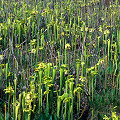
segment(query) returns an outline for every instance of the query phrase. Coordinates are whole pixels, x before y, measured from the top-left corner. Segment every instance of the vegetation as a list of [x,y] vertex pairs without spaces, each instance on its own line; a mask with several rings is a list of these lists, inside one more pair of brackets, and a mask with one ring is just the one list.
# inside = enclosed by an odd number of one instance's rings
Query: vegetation
[[[77,119],[86,120],[90,119],[95,120],[110,119],[117,120],[119,119],[120,109],[120,6],[118,0],[113,1],[105,0],[56,0],[13,0],[0,0],[0,77],[0,120],[53,120],[75,120]],[[114,106],[117,106],[116,113],[113,110]],[[110,3],[106,5],[106,1]],[[112,116],[111,113],[111,108],[112,110]]]

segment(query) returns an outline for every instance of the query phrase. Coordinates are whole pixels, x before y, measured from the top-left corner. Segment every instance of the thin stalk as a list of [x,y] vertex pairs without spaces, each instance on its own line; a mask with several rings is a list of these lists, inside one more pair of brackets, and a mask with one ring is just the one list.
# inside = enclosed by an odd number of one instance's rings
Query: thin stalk
[[[67,112],[67,103],[65,103],[65,112],[64,119],[66,119],[67,115],[66,116]],[[65,83],[66,91],[67,94],[68,85],[67,80]]]
[[63,81],[64,72],[64,68],[62,67],[60,67],[60,88],[59,95],[62,95],[62,91]]
[[39,82],[40,80],[39,87],[39,112],[40,112],[42,108],[41,105],[42,107],[41,102],[41,86],[42,78],[43,70],[41,70],[38,72],[39,76]]
[[93,80],[93,75],[92,78],[92,102],[93,100],[93,83],[94,85]]
[[109,58],[110,50],[110,38],[108,41],[108,60],[109,62]]
[[23,118],[22,116],[23,120],[25,119],[25,110],[24,112],[25,106],[25,92],[23,92],[22,105],[22,111],[23,109],[22,113],[23,111]]
[[77,71],[77,75],[76,88],[77,88],[78,81],[79,71],[80,65],[80,61],[81,60],[77,59],[77,66],[76,64]]
[[8,80],[7,82],[8,72],[8,63],[6,63],[6,87],[7,89]]
[[5,120],[6,120],[6,101],[5,103]]
[[118,40],[117,38],[118,43],[119,53],[120,55],[120,29],[117,33],[117,34]]
[[60,97],[58,95],[57,102],[57,116],[59,120],[59,115],[61,103]]
[[105,90],[107,87],[107,64],[108,60],[107,59],[107,55],[105,58]]
[[71,81],[69,84],[70,89],[69,94],[71,98],[71,104],[69,110],[70,108],[71,120],[73,120],[73,86],[74,82]]

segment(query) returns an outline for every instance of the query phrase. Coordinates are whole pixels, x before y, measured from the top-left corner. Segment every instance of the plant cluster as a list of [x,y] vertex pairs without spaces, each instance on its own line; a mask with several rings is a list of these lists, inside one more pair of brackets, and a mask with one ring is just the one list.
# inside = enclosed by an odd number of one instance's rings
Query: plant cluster
[[[63,1],[49,0],[8,0],[1,0],[0,3],[0,76],[0,119],[5,120],[11,119],[18,120],[39,120],[52,119],[56,120],[59,119],[63,120],[84,119],[108,119],[109,113],[110,106],[118,106],[117,112],[119,115],[120,91],[120,19],[120,6],[118,0],[109,2],[109,6],[105,5],[103,0],[67,0]],[[112,119],[119,119],[115,112],[112,112]]]

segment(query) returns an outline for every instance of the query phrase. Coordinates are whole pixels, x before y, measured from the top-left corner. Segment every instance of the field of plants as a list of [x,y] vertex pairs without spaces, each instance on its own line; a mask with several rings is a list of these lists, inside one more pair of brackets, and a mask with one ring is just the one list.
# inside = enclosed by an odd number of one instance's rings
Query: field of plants
[[0,120],[104,120],[120,120],[120,5],[118,0],[43,0],[0,0],[0,74]]

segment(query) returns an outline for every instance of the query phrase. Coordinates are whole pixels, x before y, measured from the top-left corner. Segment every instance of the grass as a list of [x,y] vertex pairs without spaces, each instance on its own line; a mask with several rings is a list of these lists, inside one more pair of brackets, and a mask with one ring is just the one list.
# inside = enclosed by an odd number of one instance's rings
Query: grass
[[[0,3],[1,8],[0,15],[0,85],[0,118],[7,120],[39,120],[52,119],[56,120],[59,119],[63,120],[90,119],[94,120],[106,118],[107,119],[116,117],[117,120],[119,113],[120,77],[120,14],[120,8],[119,1],[110,1],[110,6],[105,6],[104,1],[94,0],[82,0],[78,1],[66,0],[62,1],[48,0],[43,1],[39,0],[29,1],[22,0],[18,1],[14,0],[9,1],[5,0],[1,0]],[[110,110],[116,106],[116,113],[112,111],[112,116]]]

